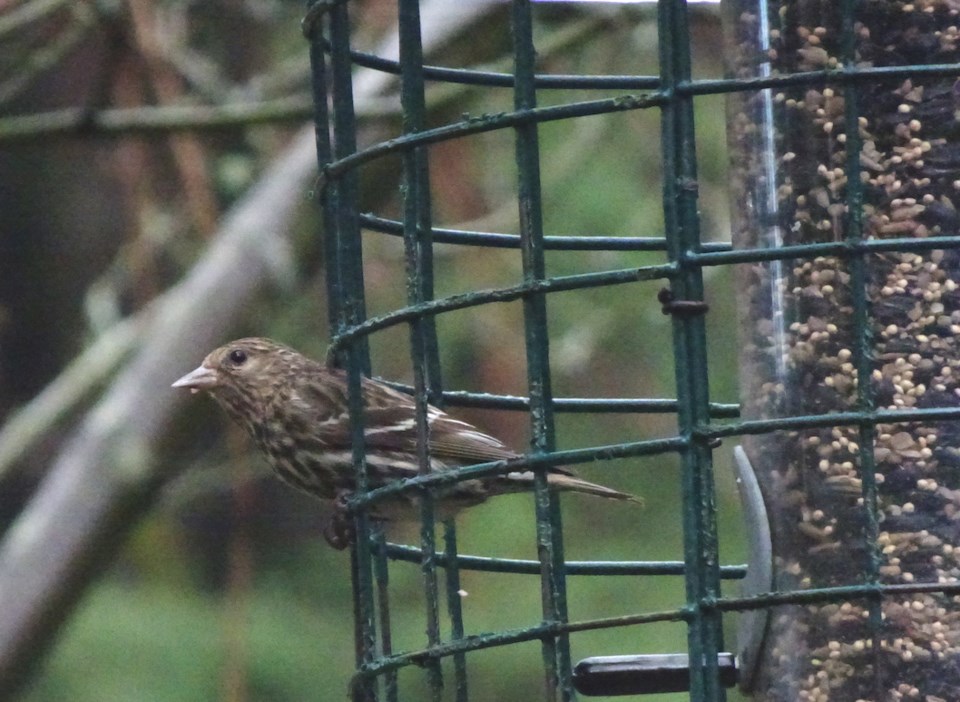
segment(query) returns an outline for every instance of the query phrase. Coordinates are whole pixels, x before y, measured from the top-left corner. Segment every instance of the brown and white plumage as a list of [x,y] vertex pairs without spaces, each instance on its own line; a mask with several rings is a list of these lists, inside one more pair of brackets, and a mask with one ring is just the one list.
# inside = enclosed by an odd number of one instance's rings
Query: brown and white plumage
[[[262,337],[235,340],[211,352],[197,369],[177,380],[172,386],[207,391],[254,440],[280,478],[315,497],[332,499],[355,489],[346,373],[312,360],[283,345]],[[364,377],[362,381],[365,458],[370,489],[418,475],[416,413],[414,399],[378,381]],[[518,458],[517,454],[492,437],[430,405],[427,411],[428,453],[432,470],[441,471],[479,463]],[[443,487],[437,496],[441,514],[449,514],[494,495],[532,489],[534,474],[530,471],[518,471],[492,477],[462,481]],[[549,484],[559,490],[576,491],[613,499],[638,501],[633,496],[577,478],[565,469],[553,469],[548,475]],[[372,505],[372,514],[383,519],[417,516],[408,499]]]

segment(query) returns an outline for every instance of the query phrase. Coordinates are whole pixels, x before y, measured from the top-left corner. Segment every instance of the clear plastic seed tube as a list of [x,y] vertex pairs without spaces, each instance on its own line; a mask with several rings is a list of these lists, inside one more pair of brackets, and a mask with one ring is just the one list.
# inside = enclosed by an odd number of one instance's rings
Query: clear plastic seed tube
[[[738,273],[744,418],[814,417],[861,412],[859,421],[744,437],[743,445],[759,479],[772,525],[774,589],[787,592],[863,584],[895,585],[907,589],[773,608],[756,676],[747,682],[759,699],[779,701],[960,700],[960,600],[948,591],[910,591],[911,585],[934,584],[949,588],[960,577],[960,420],[925,418],[917,410],[960,407],[960,257],[953,241],[960,224],[960,95],[954,75],[910,71],[910,67],[958,63],[958,4],[953,0],[864,2],[732,0],[725,7],[729,67],[735,78],[770,79],[773,87],[740,91],[730,97],[729,126],[735,247],[765,250],[820,243],[833,249],[801,252],[790,258],[742,264]],[[903,421],[866,420],[874,409],[907,412]],[[803,73],[812,79],[775,85],[775,79]],[[850,73],[877,69],[886,73],[850,78]],[[867,248],[888,241],[889,250]]]

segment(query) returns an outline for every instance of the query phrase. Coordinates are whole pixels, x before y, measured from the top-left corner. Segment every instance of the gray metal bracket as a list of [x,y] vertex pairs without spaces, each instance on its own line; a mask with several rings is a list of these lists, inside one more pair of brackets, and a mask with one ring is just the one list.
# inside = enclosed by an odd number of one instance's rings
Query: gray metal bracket
[[[734,465],[738,489],[743,510],[749,554],[747,572],[741,586],[742,595],[747,597],[771,591],[773,587],[773,562],[771,532],[765,502],[754,469],[743,447],[739,445],[734,448]],[[770,618],[769,609],[756,609],[739,612],[737,639],[738,660],[740,671],[740,688],[748,692],[754,687],[757,668]]]

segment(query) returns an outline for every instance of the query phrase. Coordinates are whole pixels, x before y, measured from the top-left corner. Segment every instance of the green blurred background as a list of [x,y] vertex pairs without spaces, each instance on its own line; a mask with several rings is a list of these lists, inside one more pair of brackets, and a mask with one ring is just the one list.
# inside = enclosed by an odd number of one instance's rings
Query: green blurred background
[[[301,114],[262,124],[186,132],[14,139],[4,137],[3,121],[75,104],[97,109],[307,95],[307,46],[299,31],[301,4],[271,0],[192,3],[134,1],[105,7],[88,23],[62,9],[27,27],[36,42],[0,37],[10,60],[79,26],[80,38],[63,57],[4,100],[0,131],[0,417],[12,417],[113,323],[138,311],[188,272],[223,213],[242,200],[278,151],[306,122]],[[72,611],[67,609],[56,643],[19,699],[35,702],[62,700],[344,700],[354,661],[349,554],[330,550],[318,535],[327,509],[275,482],[244,439],[208,399],[198,396],[185,403],[150,456],[165,485]],[[540,129],[546,234],[662,236],[659,114],[650,110],[546,124]],[[548,299],[554,393],[558,397],[674,397],[670,323],[656,303],[657,282],[556,294]],[[577,495],[562,497],[568,559],[680,560],[682,555],[680,476],[676,459],[659,457],[580,466],[584,477],[645,496],[646,506],[610,505]],[[657,39],[653,6],[546,4],[537,7],[541,71],[549,73],[657,75]],[[450,141],[430,149],[435,225],[515,233],[517,214],[512,131]],[[321,358],[327,344],[326,307],[319,210],[306,187],[293,229],[297,263],[285,284],[265,287],[239,317],[231,336],[265,334]],[[525,395],[521,304],[512,302],[443,315],[438,319],[445,388]],[[684,603],[681,577],[570,577],[569,608],[573,620],[674,608]],[[464,614],[468,634],[532,625],[540,620],[539,580],[535,577],[463,572]],[[518,558],[536,558],[531,496],[515,494],[476,508],[458,519],[461,553]],[[696,120],[704,240],[728,239],[723,96],[697,97]],[[479,701],[540,699],[542,687],[540,646],[534,643],[468,655],[471,697]],[[437,296],[516,283],[522,277],[519,251],[436,245]],[[734,305],[730,270],[707,270],[711,400],[737,401]],[[69,434],[97,398],[93,393],[50,428],[39,442],[0,475],[3,525],[11,525]],[[510,69],[507,6],[494,4],[427,58],[433,64]],[[558,449],[674,435],[671,415],[557,415]],[[402,243],[395,238],[369,232],[364,237],[368,311],[373,316],[406,303]],[[685,626],[663,624],[575,634],[572,656],[685,651]],[[417,565],[398,563],[390,572],[395,650],[425,646],[422,580]],[[431,124],[511,109],[510,89],[430,88]],[[724,564],[745,562],[727,443],[716,453],[721,550]],[[662,254],[548,252],[547,271],[553,276],[662,263]],[[696,76],[721,77],[722,37],[715,7],[692,13]],[[384,216],[398,215],[399,164],[384,160],[361,172],[365,209]],[[389,0],[351,3],[357,47],[374,50],[395,31],[395,9]],[[409,383],[408,330],[400,326],[371,338],[374,374]],[[454,411],[521,450],[529,444],[528,418],[520,412]],[[398,114],[387,109],[361,121],[364,144],[399,132]],[[617,93],[543,90],[540,104],[557,104]],[[424,676],[414,669],[400,674],[401,699],[420,699]],[[390,539],[417,544],[415,528],[391,528]],[[726,646],[734,647],[732,616]],[[209,349],[196,348],[197,364]]]

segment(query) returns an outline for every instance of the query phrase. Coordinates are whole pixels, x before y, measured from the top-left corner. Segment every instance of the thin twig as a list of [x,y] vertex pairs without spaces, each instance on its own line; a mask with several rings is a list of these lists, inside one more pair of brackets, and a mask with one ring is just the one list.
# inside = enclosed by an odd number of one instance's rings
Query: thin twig
[[0,428],[0,481],[4,478],[14,464],[28,454],[40,440],[103,383],[131,351],[149,316],[149,308],[134,316],[123,320],[104,332],[53,381],[26,405],[14,413]]
[[[68,10],[72,16],[70,21],[65,23],[65,29],[38,47],[30,47],[25,56],[19,56],[16,61],[16,70],[10,78],[0,82],[0,105],[6,104],[31,84],[42,74],[63,61],[73,48],[79,45],[98,18],[96,13],[87,3],[71,3]],[[0,27],[0,35],[5,30]],[[34,2],[25,7],[40,3]]]

